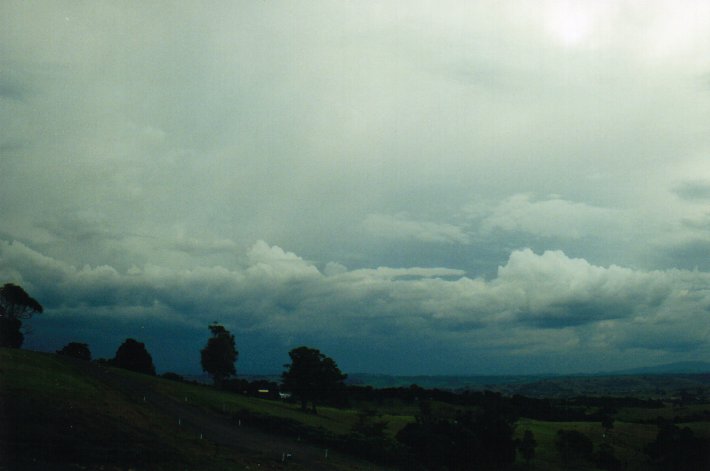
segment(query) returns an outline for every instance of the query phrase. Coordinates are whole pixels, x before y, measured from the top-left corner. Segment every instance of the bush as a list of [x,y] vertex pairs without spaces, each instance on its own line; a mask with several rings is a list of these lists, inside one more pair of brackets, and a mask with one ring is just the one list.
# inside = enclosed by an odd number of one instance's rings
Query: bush
[[663,470],[684,471],[710,469],[710,443],[695,436],[691,429],[687,427],[681,429],[671,423],[661,423],[655,440],[646,446],[646,452],[659,469]]
[[146,349],[144,344],[129,337],[118,349],[113,362],[115,366],[137,372],[151,375],[155,375],[155,369],[151,356]]
[[451,470],[486,469],[506,469],[514,462],[516,454],[516,444],[513,438],[513,426],[503,415],[499,415],[495,410],[484,410],[481,414],[461,413],[453,420],[429,417],[407,425],[397,434],[397,440],[409,447],[411,451],[424,466],[433,469],[443,468]]
[[183,382],[185,381],[183,376],[173,372],[166,372],[161,375],[162,378],[174,381]]
[[87,361],[91,361],[91,353],[87,343],[70,342],[61,349],[56,352],[57,354],[72,357],[78,359]]

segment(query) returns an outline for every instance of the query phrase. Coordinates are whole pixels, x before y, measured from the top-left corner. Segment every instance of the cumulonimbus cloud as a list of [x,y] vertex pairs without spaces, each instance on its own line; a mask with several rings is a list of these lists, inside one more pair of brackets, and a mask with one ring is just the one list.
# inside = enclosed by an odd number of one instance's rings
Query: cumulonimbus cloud
[[[74,267],[46,256],[21,243],[2,241],[0,245],[0,277],[25,285],[44,303],[50,316],[53,312],[69,316],[91,310],[118,319],[127,315],[157,316],[178,321],[208,322],[217,316],[239,329],[294,335],[301,332],[348,338],[386,332],[393,341],[423,334],[451,342],[464,336],[487,337],[483,345],[531,345],[533,331],[542,344],[555,331],[583,330],[586,337],[616,348],[665,348],[658,341],[658,332],[669,323],[676,340],[667,345],[702,345],[696,334],[708,331],[705,319],[710,311],[710,273],[676,270],[646,272],[616,266],[600,267],[553,250],[538,254],[528,249],[515,250],[493,279],[473,278],[459,270],[446,268],[380,268],[349,270],[341,265],[323,270],[293,253],[259,240],[248,250],[245,267],[231,268],[216,266],[177,270],[151,265],[120,272],[110,266]],[[568,344],[543,347],[563,350]]]

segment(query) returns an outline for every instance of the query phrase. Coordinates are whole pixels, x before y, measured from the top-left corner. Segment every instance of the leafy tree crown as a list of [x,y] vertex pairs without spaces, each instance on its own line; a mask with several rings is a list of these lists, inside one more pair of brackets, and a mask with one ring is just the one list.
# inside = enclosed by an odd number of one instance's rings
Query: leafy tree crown
[[213,336],[208,339],[207,345],[201,351],[201,361],[202,369],[213,377],[213,379],[216,384],[220,383],[230,376],[236,374],[235,363],[238,357],[238,353],[235,343],[235,337],[223,326],[217,323],[213,323],[208,327]]
[[12,283],[7,283],[0,288],[0,317],[5,317],[13,319],[28,319],[35,313],[42,313],[43,309],[42,305],[28,294],[24,289],[19,286]]
[[128,337],[118,349],[115,356],[114,361],[115,366],[126,369],[146,374],[155,375],[155,369],[151,355],[147,350],[144,343],[136,341],[137,340]]

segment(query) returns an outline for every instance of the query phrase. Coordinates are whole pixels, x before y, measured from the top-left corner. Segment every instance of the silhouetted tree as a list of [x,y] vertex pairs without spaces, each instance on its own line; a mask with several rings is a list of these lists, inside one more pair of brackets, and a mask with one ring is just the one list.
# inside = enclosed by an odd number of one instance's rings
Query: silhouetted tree
[[87,343],[70,342],[61,349],[55,352],[60,355],[64,355],[76,358],[82,360],[91,361],[91,353]]
[[112,362],[115,366],[141,373],[155,375],[155,369],[151,356],[145,347],[144,343],[136,341],[137,340],[128,337],[118,349]]
[[178,374],[174,372],[166,372],[161,375],[162,378],[167,379],[173,381],[184,382],[185,380],[183,376]]
[[528,467],[530,466],[530,462],[535,455],[535,450],[537,443],[531,430],[525,430],[523,437],[518,444],[518,449],[520,452]]
[[351,431],[369,438],[383,438],[385,435],[385,431],[388,425],[388,421],[381,419],[381,415],[375,410],[368,409],[358,412],[358,421],[351,427]]
[[0,347],[20,348],[24,340],[24,336],[21,330],[22,324],[20,320],[10,318],[0,317]]
[[282,389],[291,392],[295,398],[301,402],[302,409],[306,410],[309,400],[312,405],[312,412],[317,414],[316,403],[326,401],[334,398],[344,390],[344,382],[346,375],[341,372],[334,360],[326,356],[316,349],[303,346],[294,349],[289,352],[291,363],[283,366],[288,370],[282,373]]
[[516,444],[513,438],[513,428],[511,423],[504,415],[500,415],[493,409],[486,409],[476,414],[468,412],[458,414],[455,419],[433,418],[408,424],[397,434],[397,440],[410,448],[419,463],[423,464],[428,469],[467,470],[499,470],[508,469],[515,459]]
[[236,374],[235,363],[237,359],[238,355],[235,344],[235,339],[233,335],[221,325],[216,322],[208,326],[213,336],[208,341],[204,349],[201,350],[201,363],[203,371],[211,375],[216,386],[221,386],[224,380],[228,377]]
[[35,313],[39,313],[43,312],[43,308],[40,303],[26,293],[24,289],[17,285],[11,283],[7,283],[0,288],[0,347],[6,347],[19,348],[22,344],[24,340],[24,336],[21,331],[22,324],[22,320],[28,319]]
[[684,471],[710,469],[710,443],[695,436],[692,430],[687,427],[680,428],[671,423],[661,423],[655,441],[646,446],[645,451],[660,470]]

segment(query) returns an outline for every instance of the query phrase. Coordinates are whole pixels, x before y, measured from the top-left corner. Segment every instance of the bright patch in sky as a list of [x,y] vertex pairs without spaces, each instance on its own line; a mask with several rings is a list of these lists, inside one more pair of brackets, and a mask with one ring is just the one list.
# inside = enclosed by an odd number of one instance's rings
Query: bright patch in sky
[[590,6],[594,6],[594,2],[582,3],[573,1],[555,2],[548,13],[547,26],[552,34],[566,46],[573,46],[578,44],[585,40],[594,32],[594,28],[598,20],[594,12],[590,11]]

